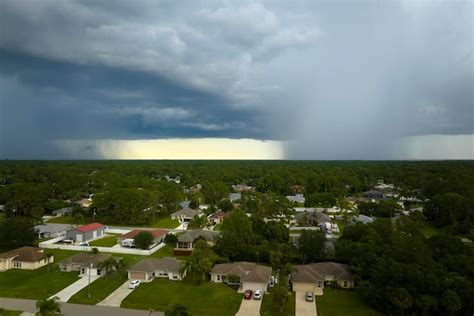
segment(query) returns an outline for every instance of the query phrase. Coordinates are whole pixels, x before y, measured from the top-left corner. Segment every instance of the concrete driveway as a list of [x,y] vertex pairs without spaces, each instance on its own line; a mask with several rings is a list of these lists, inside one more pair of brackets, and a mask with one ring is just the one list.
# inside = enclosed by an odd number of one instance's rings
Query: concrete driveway
[[311,302],[307,302],[305,296],[306,296],[306,292],[302,291],[296,291],[295,294],[296,307],[296,311],[295,315],[298,316],[317,316],[316,304],[315,301]]
[[123,300],[130,294],[131,294],[134,289],[129,289],[128,286],[130,282],[128,279],[125,283],[124,283],[111,294],[102,301],[97,304],[97,305],[101,306],[120,307],[122,300]]
[[[59,297],[60,302],[66,302],[74,295],[87,286],[88,286],[89,282],[89,276],[84,276],[86,277],[83,277],[78,280],[54,295],[50,296],[52,297],[56,297],[55,296]],[[90,284],[91,283],[98,279],[101,276],[90,276]]]
[[260,300],[255,300],[253,299],[247,300],[243,298],[239,309],[237,313],[236,312],[236,316],[259,316],[260,314],[260,309],[262,301],[262,299]]

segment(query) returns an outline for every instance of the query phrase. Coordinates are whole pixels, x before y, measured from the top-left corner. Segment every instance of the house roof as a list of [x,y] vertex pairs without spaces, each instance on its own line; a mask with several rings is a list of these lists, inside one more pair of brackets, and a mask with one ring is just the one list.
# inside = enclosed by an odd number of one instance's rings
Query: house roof
[[120,236],[120,238],[125,239],[132,239],[136,237],[139,233],[143,231],[150,232],[154,238],[159,238],[164,236],[169,232],[165,230],[140,230],[136,229]]
[[[97,267],[100,263],[105,261],[111,257],[113,256],[111,254],[101,253],[96,254],[85,252],[81,252],[61,262],[61,264],[77,264],[83,267],[89,267],[92,262],[92,267]],[[121,258],[112,257],[119,261]]]
[[303,203],[305,202],[305,199],[303,195],[302,194],[299,194],[291,196],[286,196],[286,198],[292,202]]
[[199,237],[203,238],[207,241],[214,241],[216,238],[218,234],[217,232],[204,230],[188,230],[182,235],[178,237],[178,242],[192,242]]
[[177,215],[175,216],[181,215],[179,216],[193,217],[197,215],[199,215],[203,212],[200,210],[192,209],[188,207],[180,210],[171,214],[172,215]]
[[228,197],[231,202],[238,200],[242,199],[241,198],[241,193],[230,193]]
[[88,232],[96,230],[101,229],[105,226],[99,223],[91,223],[86,225],[85,225],[75,228],[75,230],[82,232]]
[[339,280],[352,280],[348,265],[332,262],[322,262],[320,263],[313,263],[306,265],[300,265],[294,266],[294,269],[290,277],[291,282],[316,283],[319,281],[324,281],[327,276],[333,276]]
[[130,268],[129,271],[140,272],[152,272],[161,270],[162,271],[179,272],[182,262],[174,258],[169,257],[165,257],[160,259],[152,258],[145,259],[137,263]]
[[72,213],[73,209],[72,207],[66,207],[64,208],[58,209],[52,212],[55,215],[61,214],[65,214]]
[[236,275],[240,277],[242,282],[246,282],[267,283],[271,275],[272,268],[270,267],[258,265],[256,263],[248,262],[235,262],[237,263],[232,263],[216,264],[210,272],[211,274],[230,275]]
[[43,249],[36,247],[25,246],[2,254],[0,254],[0,258],[3,259],[9,259],[14,258],[15,261],[30,262],[36,262],[46,257],[45,256]]
[[383,193],[377,190],[371,190],[364,192],[364,196],[383,196]]
[[34,228],[36,232],[40,234],[47,233],[57,233],[69,230],[73,227],[69,224],[45,224],[43,225],[36,225]]
[[217,211],[209,215],[209,218],[214,219],[218,218],[222,218],[225,217],[225,213],[220,210]]

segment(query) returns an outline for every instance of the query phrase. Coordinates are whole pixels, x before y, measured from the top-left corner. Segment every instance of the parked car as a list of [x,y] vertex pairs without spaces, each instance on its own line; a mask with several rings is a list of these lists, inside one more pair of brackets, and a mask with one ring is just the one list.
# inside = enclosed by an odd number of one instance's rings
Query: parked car
[[244,298],[248,300],[252,298],[252,292],[253,294],[252,290],[246,290],[244,293]]
[[309,302],[313,302],[314,300],[314,296],[313,292],[309,291],[307,291],[306,294],[306,301]]
[[89,242],[82,242],[78,244],[80,245],[78,246],[90,246]]
[[126,239],[122,240],[120,244],[121,244],[122,247],[127,247],[131,248],[135,246],[134,241],[134,239]]
[[128,287],[130,288],[128,289],[133,289],[137,288],[140,284],[141,282],[138,280],[134,280],[130,282]]
[[65,239],[61,241],[63,242],[61,243],[68,244],[72,244],[74,241],[70,239]]
[[256,300],[260,300],[262,298],[263,292],[262,290],[256,290],[254,293],[253,298]]

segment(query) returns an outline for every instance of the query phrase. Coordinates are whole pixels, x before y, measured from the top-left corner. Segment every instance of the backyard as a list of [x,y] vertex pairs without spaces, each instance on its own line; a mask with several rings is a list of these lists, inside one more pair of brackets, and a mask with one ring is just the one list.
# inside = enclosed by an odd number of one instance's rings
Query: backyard
[[201,285],[195,285],[185,281],[173,281],[160,279],[156,279],[152,282],[142,284],[127,297],[122,303],[121,307],[140,309],[153,309],[159,311],[166,311],[170,305],[179,302],[187,306],[191,315],[214,315],[218,316],[225,315],[235,315],[240,305],[243,296],[223,284],[215,284],[207,282]]
[[377,316],[382,315],[374,310],[366,304],[355,290],[337,290],[330,288],[324,288],[324,295],[316,297],[317,314],[320,316],[343,316],[347,315],[356,316]]
[[117,243],[117,235],[107,234],[107,236],[90,242],[90,246],[101,247],[112,247],[116,245]]
[[175,228],[179,226],[179,221],[177,220],[173,220],[169,217],[165,217],[157,220],[152,227],[161,228]]

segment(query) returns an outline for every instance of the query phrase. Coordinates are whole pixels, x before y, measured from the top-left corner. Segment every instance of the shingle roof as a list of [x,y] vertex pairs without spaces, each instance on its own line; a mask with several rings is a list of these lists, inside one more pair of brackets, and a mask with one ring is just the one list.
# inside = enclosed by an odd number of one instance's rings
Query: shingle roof
[[[84,252],[81,252],[61,262],[61,264],[76,264],[80,265],[84,267],[89,267],[92,262],[93,267],[97,267],[101,262],[105,261],[111,257],[111,254],[102,253],[96,254]],[[120,260],[120,257],[115,259]]]
[[42,225],[37,225],[34,227],[35,231],[36,231],[41,234],[44,233],[58,233],[67,230],[69,230],[73,227],[69,224],[46,224]]
[[189,217],[193,217],[197,215],[199,215],[203,212],[200,210],[192,209],[188,207],[189,208],[184,208],[178,211],[171,214],[172,215],[179,215]]
[[318,283],[316,282],[320,281],[324,281],[327,276],[334,276],[340,280],[352,280],[351,274],[347,265],[333,262],[322,262],[320,263],[313,263],[306,265],[300,265],[294,266],[294,270],[291,274],[290,279],[293,282]]
[[44,258],[45,258],[45,253],[44,255],[43,249],[36,247],[25,246],[2,254],[0,254],[0,258],[5,259],[15,258],[14,259],[15,261],[30,262],[36,262]]
[[52,213],[56,215],[59,214],[67,214],[72,212],[73,210],[73,208],[71,207],[64,207],[66,208],[62,208],[54,211]]
[[214,241],[216,238],[218,234],[217,232],[204,230],[188,230],[182,235],[178,237],[178,241],[181,242],[192,242],[199,237],[203,238],[207,241]]
[[160,270],[163,271],[175,272],[179,272],[182,262],[174,258],[169,257],[165,257],[160,259],[151,258],[145,259],[132,266],[128,271],[141,272],[152,272]]
[[270,267],[258,265],[256,263],[246,262],[238,262],[234,263],[216,264],[210,272],[211,274],[230,275],[235,275],[240,276],[242,282],[248,282],[267,283],[271,275],[272,268]]
[[120,236],[120,238],[127,239],[132,239],[138,235],[139,233],[143,231],[150,232],[154,238],[159,238],[164,236],[169,232],[165,230],[140,230],[136,229],[129,232]]
[[219,210],[215,212],[210,215],[209,214],[209,218],[214,219],[222,217],[226,216],[225,215],[225,213]]
[[87,232],[96,230],[100,229],[104,227],[105,226],[99,223],[91,223],[86,225],[85,225],[75,228],[75,230],[82,232]]

